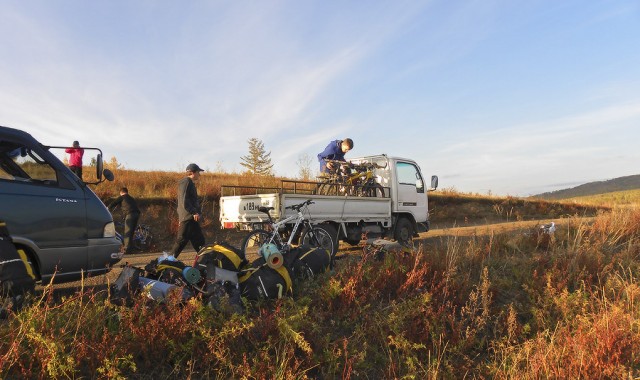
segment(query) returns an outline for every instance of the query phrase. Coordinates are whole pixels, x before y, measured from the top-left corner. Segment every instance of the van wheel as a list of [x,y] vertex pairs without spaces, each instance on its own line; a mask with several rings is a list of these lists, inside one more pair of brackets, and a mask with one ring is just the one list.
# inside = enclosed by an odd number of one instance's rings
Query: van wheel
[[406,218],[402,217],[397,220],[394,235],[395,240],[403,246],[408,247],[413,247],[413,242],[412,238],[413,234],[413,226],[411,222]]

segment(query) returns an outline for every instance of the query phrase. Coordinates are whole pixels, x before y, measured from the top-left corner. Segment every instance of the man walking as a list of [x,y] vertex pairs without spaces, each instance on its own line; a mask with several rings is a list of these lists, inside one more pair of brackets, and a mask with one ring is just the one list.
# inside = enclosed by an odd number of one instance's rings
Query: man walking
[[176,240],[171,250],[172,254],[176,259],[189,241],[195,250],[198,251],[205,245],[205,239],[199,223],[201,219],[201,208],[196,188],[194,183],[200,178],[200,172],[205,171],[194,163],[190,163],[186,169],[186,177],[179,181],[178,186],[178,200],[177,211],[179,219],[179,229]]
[[140,215],[140,211],[134,198],[130,196],[126,187],[122,187],[120,191],[120,196],[109,205],[109,209],[112,213],[116,208],[120,206],[125,216],[124,243],[124,253],[128,254],[132,252],[131,243],[136,227],[137,227]]

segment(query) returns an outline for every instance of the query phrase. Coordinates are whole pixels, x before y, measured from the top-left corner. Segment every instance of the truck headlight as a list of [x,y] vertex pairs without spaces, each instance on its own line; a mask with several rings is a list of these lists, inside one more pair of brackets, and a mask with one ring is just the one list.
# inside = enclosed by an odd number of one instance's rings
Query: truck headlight
[[105,224],[104,228],[103,237],[108,238],[117,236],[116,235],[116,231],[114,222],[110,222],[106,224]]

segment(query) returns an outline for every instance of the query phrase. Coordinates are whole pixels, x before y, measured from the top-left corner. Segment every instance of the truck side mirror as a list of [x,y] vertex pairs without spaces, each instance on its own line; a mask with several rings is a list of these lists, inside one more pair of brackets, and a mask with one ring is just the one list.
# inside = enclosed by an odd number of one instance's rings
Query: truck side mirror
[[438,176],[434,175],[431,178],[431,186],[430,190],[432,191],[437,189],[438,185]]

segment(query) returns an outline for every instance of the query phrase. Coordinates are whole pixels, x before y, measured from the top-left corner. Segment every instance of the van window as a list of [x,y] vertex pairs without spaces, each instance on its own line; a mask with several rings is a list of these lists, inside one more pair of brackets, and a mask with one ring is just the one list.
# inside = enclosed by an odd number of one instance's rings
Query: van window
[[26,182],[53,185],[57,184],[57,175],[55,169],[48,163],[36,152],[27,147],[12,142],[2,141],[0,144],[0,179],[4,180]]
[[402,185],[410,185],[416,187],[416,192],[420,193],[424,192],[424,184],[421,177],[420,172],[416,166],[410,163],[398,162],[396,167],[397,173],[398,183]]

